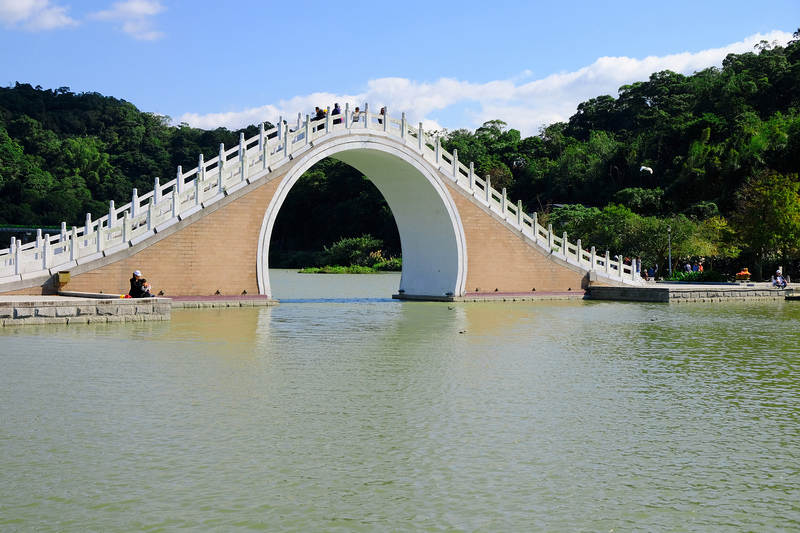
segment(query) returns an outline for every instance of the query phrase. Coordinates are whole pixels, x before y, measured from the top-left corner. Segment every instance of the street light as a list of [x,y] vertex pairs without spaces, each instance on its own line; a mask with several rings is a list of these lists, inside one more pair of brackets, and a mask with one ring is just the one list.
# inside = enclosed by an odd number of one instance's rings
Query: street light
[[668,231],[668,239],[669,261],[669,271],[670,279],[672,276],[672,271],[671,250],[671,226],[668,226],[667,233]]

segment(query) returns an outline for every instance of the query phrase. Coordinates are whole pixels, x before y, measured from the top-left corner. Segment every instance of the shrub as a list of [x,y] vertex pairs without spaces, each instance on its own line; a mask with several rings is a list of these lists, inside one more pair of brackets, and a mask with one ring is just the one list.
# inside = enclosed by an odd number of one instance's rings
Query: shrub
[[708,271],[698,272],[674,272],[672,277],[666,279],[669,281],[690,282],[701,283],[712,283],[725,282],[729,281],[729,276],[717,271],[709,270]]
[[312,273],[335,274],[366,274],[375,273],[376,271],[369,267],[361,266],[350,266],[346,267],[342,266],[333,266],[328,265],[321,267],[317,267],[305,268],[299,271],[301,273]]
[[380,262],[375,263],[373,266],[374,269],[380,271],[402,271],[402,258],[396,257],[392,257]]
[[330,246],[330,248],[325,247],[324,251],[319,254],[318,260],[318,264],[323,265],[363,266],[371,266],[371,262],[370,257],[372,253],[379,252],[383,245],[383,241],[368,235],[364,235],[356,238],[343,238]]

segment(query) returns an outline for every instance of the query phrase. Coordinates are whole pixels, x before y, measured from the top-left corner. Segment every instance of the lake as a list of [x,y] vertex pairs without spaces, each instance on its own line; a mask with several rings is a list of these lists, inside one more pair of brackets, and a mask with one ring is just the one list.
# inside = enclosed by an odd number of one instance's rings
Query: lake
[[736,302],[717,304],[655,304],[576,301],[461,303],[400,302],[390,299],[399,285],[399,275],[305,275],[275,270],[270,272],[274,295],[283,303],[269,308],[175,309],[170,322],[8,327],[0,330],[0,387],[3,409],[0,424],[0,528],[4,531],[126,531],[262,529],[272,531],[790,531],[800,529],[800,302]]

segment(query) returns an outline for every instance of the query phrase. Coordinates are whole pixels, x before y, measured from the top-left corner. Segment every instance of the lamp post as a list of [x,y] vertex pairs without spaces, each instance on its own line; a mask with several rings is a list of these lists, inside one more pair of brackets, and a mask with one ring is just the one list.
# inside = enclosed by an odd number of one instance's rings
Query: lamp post
[[667,230],[668,234],[669,266],[669,271],[670,279],[672,276],[672,271],[671,250],[671,226],[668,226]]

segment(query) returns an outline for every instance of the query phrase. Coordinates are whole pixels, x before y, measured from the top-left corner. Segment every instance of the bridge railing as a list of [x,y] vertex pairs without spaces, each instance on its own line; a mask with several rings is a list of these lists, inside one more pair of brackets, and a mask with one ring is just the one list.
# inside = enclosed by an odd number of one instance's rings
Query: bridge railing
[[135,188],[132,193],[131,202],[119,208],[111,200],[108,214],[94,221],[87,213],[85,225],[68,229],[64,223],[58,235],[37,235],[36,240],[26,244],[12,239],[12,247],[0,250],[0,282],[16,280],[90,261],[137,244],[163,229],[217,201],[254,180],[259,179],[287,160],[292,154],[331,132],[346,130],[382,131],[402,139],[461,188],[498,215],[509,225],[565,261],[610,277],[638,282],[638,274],[634,269],[615,258],[582,249],[579,240],[573,245],[566,234],[556,235],[551,226],[543,227],[538,221],[536,214],[528,215],[520,202],[514,203],[509,200],[505,189],[498,191],[492,187],[490,178],[476,176],[472,162],[467,166],[459,161],[457,152],[450,153],[442,148],[440,138],[426,135],[421,124],[408,124],[404,113],[399,120],[386,114],[372,113],[366,104],[364,111],[355,116],[347,106],[343,113],[316,120],[298,115],[296,126],[292,129],[281,116],[276,126],[267,130],[261,124],[258,134],[246,140],[242,134],[238,145],[227,149],[221,144],[218,155],[206,161],[201,153],[196,167],[186,172],[178,167],[175,179],[163,184],[156,177],[152,190],[140,196]]

